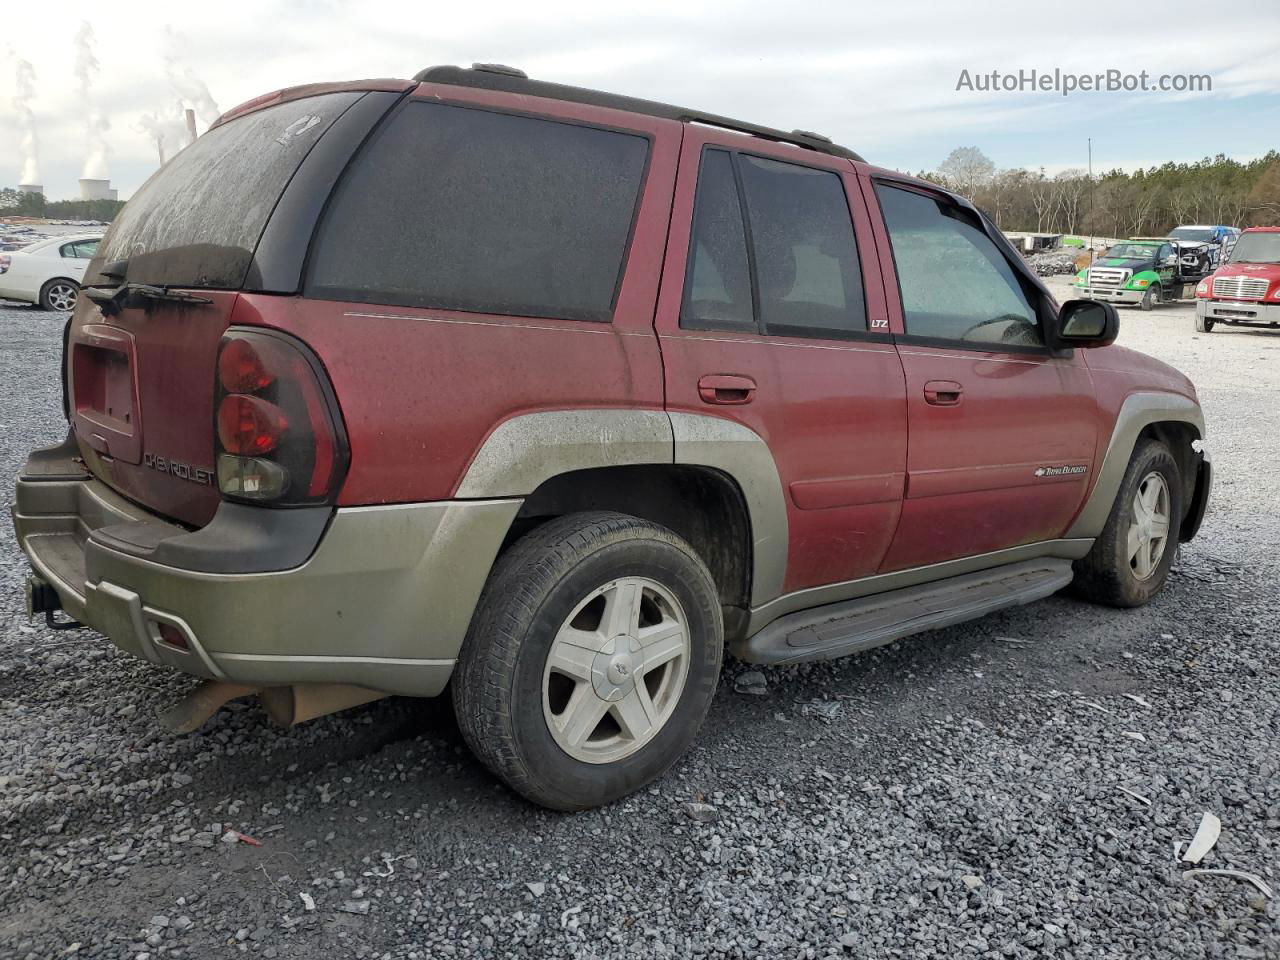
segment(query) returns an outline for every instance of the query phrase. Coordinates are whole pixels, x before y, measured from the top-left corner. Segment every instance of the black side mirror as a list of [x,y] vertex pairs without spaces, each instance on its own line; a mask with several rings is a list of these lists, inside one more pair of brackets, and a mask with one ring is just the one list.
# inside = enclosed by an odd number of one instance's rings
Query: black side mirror
[[1062,305],[1057,318],[1056,329],[1053,333],[1054,346],[1061,348],[1089,348],[1105,346],[1114,342],[1119,333],[1119,318],[1114,306],[1109,303],[1085,299],[1069,300]]

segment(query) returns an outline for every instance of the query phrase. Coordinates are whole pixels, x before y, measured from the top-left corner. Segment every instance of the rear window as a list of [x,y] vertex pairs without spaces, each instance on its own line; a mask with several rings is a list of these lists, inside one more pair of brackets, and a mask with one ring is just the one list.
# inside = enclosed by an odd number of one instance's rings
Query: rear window
[[272,209],[307,153],[338,116],[363,94],[357,90],[290,101],[251,113],[214,128],[179,153],[146,182],[122,210],[101,247],[102,263],[128,259],[128,281],[191,287],[238,289],[243,283],[255,249]]
[[647,137],[600,128],[437,103],[408,102],[372,140],[341,184],[322,222],[312,253],[306,293],[312,297],[521,316],[607,321],[611,318],[648,154]]

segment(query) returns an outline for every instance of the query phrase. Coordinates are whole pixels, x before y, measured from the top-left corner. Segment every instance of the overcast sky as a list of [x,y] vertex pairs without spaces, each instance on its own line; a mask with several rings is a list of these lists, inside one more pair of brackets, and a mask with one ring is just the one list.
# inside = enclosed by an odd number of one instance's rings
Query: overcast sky
[[[382,76],[407,77],[429,64],[487,61],[514,64],[534,77],[684,104],[774,126],[818,130],[860,152],[873,163],[912,171],[935,168],[955,145],[977,145],[1001,167],[1083,168],[1091,135],[1095,170],[1194,160],[1217,152],[1245,159],[1280,146],[1280,4],[1275,0],[1066,4],[1052,0],[950,3],[769,3],[707,4],[692,0],[571,4],[553,0],[448,4],[314,0],[226,0],[197,4],[136,0],[5,3],[0,24],[0,185],[15,185],[22,173],[23,103],[30,110],[39,143],[39,175],[51,199],[73,198],[86,165],[106,170],[124,198],[156,168],[157,152],[151,129],[170,136],[179,98],[211,115],[264,92],[300,83]],[[1211,74],[1212,93],[984,93],[955,90],[961,74],[1020,69]],[[20,104],[11,103],[20,58],[35,68],[31,97]],[[214,103],[199,103],[202,82]]]

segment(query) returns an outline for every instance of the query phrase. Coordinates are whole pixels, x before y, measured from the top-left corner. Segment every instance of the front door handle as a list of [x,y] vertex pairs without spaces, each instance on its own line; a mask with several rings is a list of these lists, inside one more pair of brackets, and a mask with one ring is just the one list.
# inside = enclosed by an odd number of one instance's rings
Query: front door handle
[[755,381],[749,377],[738,375],[704,375],[698,381],[698,392],[703,401],[710,404],[729,405],[738,405],[750,403],[753,398],[756,387]]
[[924,383],[924,394],[926,402],[932,405],[943,406],[954,406],[960,404],[963,393],[963,387],[959,382],[943,380],[934,380]]

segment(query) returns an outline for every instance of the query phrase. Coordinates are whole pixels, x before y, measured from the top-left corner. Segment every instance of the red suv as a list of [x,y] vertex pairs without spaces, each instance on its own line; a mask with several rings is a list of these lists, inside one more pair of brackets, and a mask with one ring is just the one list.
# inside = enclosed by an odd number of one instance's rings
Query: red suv
[[1166,365],[1115,345],[1115,309],[1087,300],[1059,306],[996,229],[969,202],[928,183],[878,168],[816,134],[774,130],[667,105],[530,80],[509,67],[429,68],[411,82],[382,80],[284,89],[234,109],[138,190],[104,240],[67,333],[64,361],[67,442],[32,454],[19,479],[13,519],[32,566],[31,611],[92,626],[125,651],[207,680],[169,720],[191,730],[226,698],[259,691],[270,713],[289,723],[388,694],[437,696],[450,684],[461,730],[478,757],[521,794],[552,808],[573,809],[613,800],[662,774],[691,742],[713,698],[725,645],[746,662],[781,663],[836,657],[1075,586],[1084,597],[1121,606],[1143,604],[1161,589],[1177,548],[1199,528],[1211,482],[1202,415],[1191,382]]

